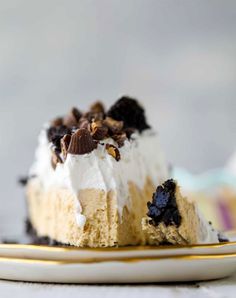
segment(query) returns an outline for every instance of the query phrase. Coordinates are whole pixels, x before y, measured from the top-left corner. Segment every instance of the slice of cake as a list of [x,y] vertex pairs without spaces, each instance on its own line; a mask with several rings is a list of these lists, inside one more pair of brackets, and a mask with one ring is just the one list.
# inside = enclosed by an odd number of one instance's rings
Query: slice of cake
[[148,202],[148,212],[147,217],[143,218],[142,223],[143,230],[146,235],[146,242],[152,245],[169,244],[191,244],[212,243],[216,243],[220,241],[228,241],[212,227],[211,223],[206,220],[200,212],[195,203],[190,201],[181,195],[179,187],[174,180],[171,179],[166,181],[163,185],[158,186],[152,198],[152,202]]
[[84,113],[74,107],[67,116],[55,119],[41,131],[35,161],[29,173],[29,179],[26,186],[30,232],[34,231],[36,238],[44,243],[59,243],[83,247],[106,247],[118,245],[137,245],[145,242],[145,235],[142,230],[141,222],[146,213],[146,205],[152,195],[156,185],[168,179],[168,170],[161,151],[157,134],[147,124],[144,111],[137,101],[128,97],[121,97],[107,112],[100,102],[94,103],[88,112]]

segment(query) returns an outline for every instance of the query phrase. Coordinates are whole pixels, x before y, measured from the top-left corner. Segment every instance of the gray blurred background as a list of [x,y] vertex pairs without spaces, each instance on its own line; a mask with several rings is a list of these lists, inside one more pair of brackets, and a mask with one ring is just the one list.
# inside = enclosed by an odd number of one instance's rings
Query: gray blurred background
[[0,7],[0,158],[1,166],[0,179],[1,183],[0,210],[0,233],[12,232],[16,234],[23,228],[20,224],[24,215],[23,191],[16,184],[17,177],[26,173],[32,161],[38,133],[43,122],[57,115],[64,114],[73,104],[84,110],[93,100],[102,99],[108,106],[122,94],[127,94],[138,98],[145,105],[149,121],[160,133],[162,144],[168,159],[172,164],[186,168],[195,173],[223,166],[236,147],[236,1],[224,0],[100,0],[64,1],[0,0]]

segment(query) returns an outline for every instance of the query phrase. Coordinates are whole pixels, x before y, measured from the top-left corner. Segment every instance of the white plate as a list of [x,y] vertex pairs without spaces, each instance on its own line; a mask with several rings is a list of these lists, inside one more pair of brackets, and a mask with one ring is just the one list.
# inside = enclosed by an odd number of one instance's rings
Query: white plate
[[0,278],[4,279],[41,282],[72,283],[134,283],[163,282],[205,280],[221,278],[231,275],[236,269],[236,242],[229,242],[229,243],[187,246],[153,247],[132,247],[100,249],[67,248],[29,245],[12,245],[4,244],[0,245]]
[[110,259],[137,258],[162,257],[185,255],[213,255],[232,254],[236,253],[236,242],[226,242],[228,243],[206,244],[201,245],[173,246],[135,246],[111,248],[84,248],[62,247],[55,247],[35,245],[13,244],[0,244],[0,258],[17,258],[56,261],[76,261],[92,259],[95,261],[97,260]]
[[5,279],[38,282],[69,283],[139,283],[184,281],[205,280],[222,278],[231,275],[236,269],[236,253],[234,254],[210,255],[182,255],[172,256],[133,258],[113,259],[105,259],[95,260],[91,259],[76,261],[65,261],[41,260],[13,258],[0,258],[0,278]]

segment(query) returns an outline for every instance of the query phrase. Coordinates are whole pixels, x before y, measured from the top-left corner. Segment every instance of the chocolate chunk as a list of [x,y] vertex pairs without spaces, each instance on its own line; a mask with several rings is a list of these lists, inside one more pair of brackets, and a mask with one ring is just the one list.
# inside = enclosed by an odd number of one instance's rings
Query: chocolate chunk
[[106,117],[103,122],[104,125],[107,126],[112,133],[117,133],[121,132],[121,131],[123,127],[123,123],[124,125],[123,121],[119,121],[115,120],[110,117]]
[[105,147],[109,155],[110,155],[114,158],[115,158],[116,161],[119,161],[121,157],[120,158],[120,153],[118,149],[118,148],[111,144],[106,144],[106,147]]
[[63,122],[64,125],[68,127],[78,126],[79,119],[81,118],[82,114],[78,109],[74,107],[75,108],[72,108],[68,115],[64,117]]
[[77,155],[89,153],[93,151],[97,146],[96,142],[93,139],[88,130],[84,129],[79,129],[72,135],[70,143],[68,150],[68,153]]
[[90,110],[91,112],[96,113],[100,113],[105,114],[105,109],[103,104],[99,101],[95,102],[95,103],[91,105]]
[[66,135],[65,134],[61,140],[61,151],[64,158],[65,159],[66,159],[67,153],[70,143],[71,139],[71,135],[67,135],[69,134]]
[[174,225],[178,227],[179,227],[181,222],[181,218],[176,201],[175,193],[176,187],[175,181],[171,179],[166,181],[163,185],[157,187],[156,192],[153,194],[152,201],[147,204],[149,210],[147,214],[151,219],[150,223],[154,225],[159,225],[162,221],[166,226],[170,225]]
[[129,97],[122,97],[111,107],[107,113],[108,116],[111,117],[116,120],[125,122],[124,123],[124,128],[134,128],[141,132],[146,129],[150,128],[151,127],[147,124],[144,110],[139,104],[136,100]]

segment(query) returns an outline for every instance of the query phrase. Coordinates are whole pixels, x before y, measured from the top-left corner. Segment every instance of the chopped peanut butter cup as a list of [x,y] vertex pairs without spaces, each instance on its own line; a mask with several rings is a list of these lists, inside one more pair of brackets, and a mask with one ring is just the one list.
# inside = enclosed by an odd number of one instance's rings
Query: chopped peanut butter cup
[[72,135],[70,143],[68,150],[68,153],[78,155],[89,153],[93,151],[97,146],[96,142],[93,139],[88,130],[84,129],[77,129],[73,135]]
[[102,121],[93,121],[90,126],[91,130],[92,137],[96,140],[102,140],[107,136],[108,132],[108,128],[105,126],[104,126]]
[[66,134],[61,140],[61,151],[64,158],[65,160],[67,155],[67,154],[71,139],[71,135]]
[[56,127],[64,125],[63,124],[63,118],[62,117],[59,117],[55,118],[53,121],[52,119],[51,125],[52,127]]
[[120,160],[120,153],[118,149],[118,148],[111,144],[106,144],[106,147],[105,147],[109,155],[110,155],[118,161]]
[[93,103],[90,108],[90,111],[94,113],[101,113],[105,114],[105,109],[103,104],[101,103],[103,102],[98,101],[94,103]]
[[117,143],[119,148],[123,146],[125,141],[127,138],[127,136],[125,132],[120,132],[122,133],[114,134],[112,137],[112,139]]
[[60,153],[54,148],[52,148],[52,151],[51,164],[54,170],[56,167],[57,163],[63,163],[62,159],[61,158]]
[[122,130],[123,126],[123,121],[119,121],[115,120],[114,119],[110,117],[106,117],[103,122],[109,129],[112,133],[118,133]]
[[78,109],[74,107],[75,108],[72,108],[68,115],[65,116],[63,120],[63,124],[68,127],[70,127],[77,126],[80,118],[81,118],[82,114],[81,113]]

